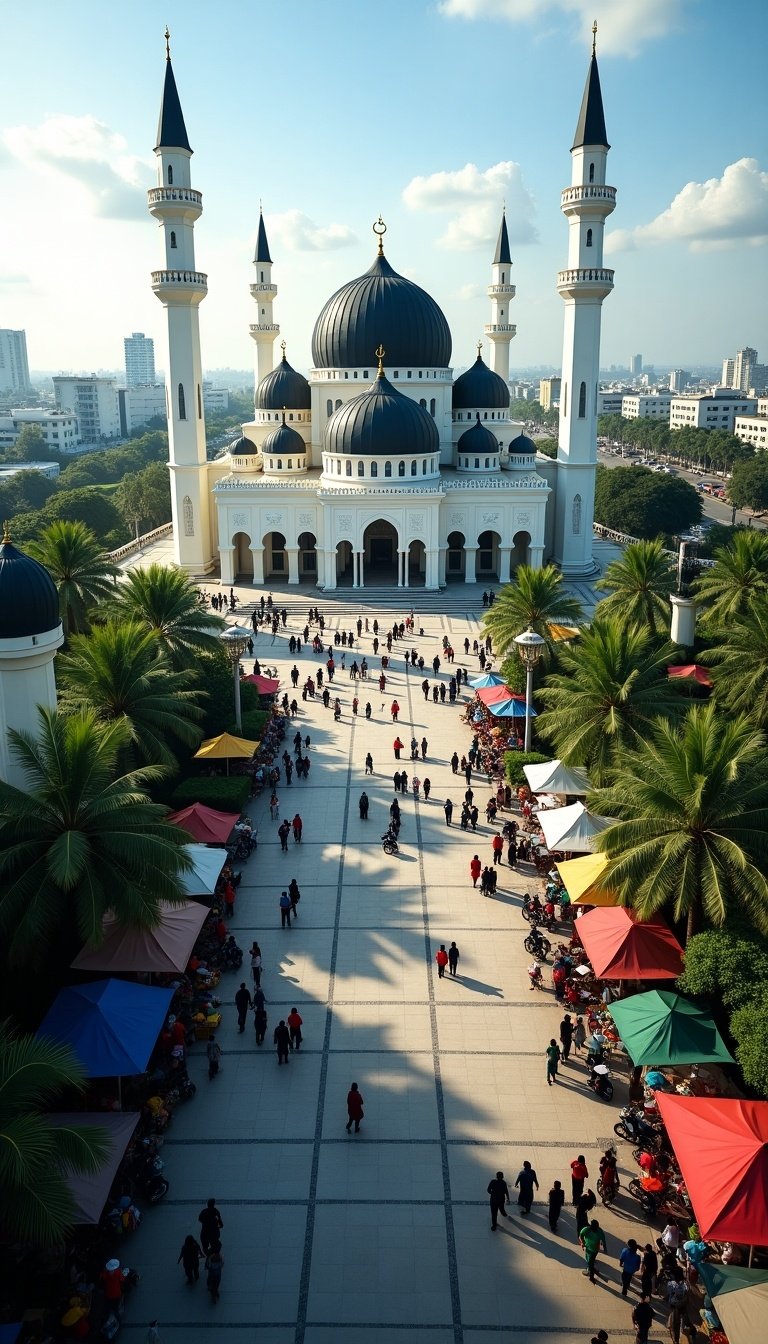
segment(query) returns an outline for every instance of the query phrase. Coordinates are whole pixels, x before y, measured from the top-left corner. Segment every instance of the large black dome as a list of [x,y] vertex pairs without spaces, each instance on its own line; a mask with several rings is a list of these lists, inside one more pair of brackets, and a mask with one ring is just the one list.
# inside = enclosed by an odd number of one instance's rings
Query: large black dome
[[312,339],[312,358],[316,368],[357,368],[371,365],[375,360],[374,351],[383,344],[389,367],[446,368],[450,362],[452,343],[447,321],[435,301],[420,287],[395,272],[381,252],[368,271],[340,288],[326,303],[316,322]]
[[452,399],[453,409],[497,409],[508,410],[510,402],[510,391],[504,379],[488,367],[479,352],[475,364],[457,379],[453,386]]
[[499,453],[499,446],[496,437],[481,421],[478,413],[474,424],[460,436],[457,445],[458,451],[469,454],[474,453],[482,454]]
[[440,447],[438,431],[432,416],[414,400],[399,392],[381,372],[372,386],[337,410],[330,418],[326,426],[323,445],[326,452],[359,456],[399,456],[436,453]]
[[310,410],[311,406],[310,386],[307,380],[292,368],[283,354],[280,364],[262,379],[256,390],[255,403],[256,409],[269,411],[294,410]]
[[305,455],[307,450],[306,443],[299,433],[284,422],[268,434],[263,442],[261,452],[266,455]]
[[29,556],[16,549],[9,540],[4,539],[0,547],[0,639],[12,639],[38,635],[55,630],[61,623],[57,590],[49,573],[43,566]]

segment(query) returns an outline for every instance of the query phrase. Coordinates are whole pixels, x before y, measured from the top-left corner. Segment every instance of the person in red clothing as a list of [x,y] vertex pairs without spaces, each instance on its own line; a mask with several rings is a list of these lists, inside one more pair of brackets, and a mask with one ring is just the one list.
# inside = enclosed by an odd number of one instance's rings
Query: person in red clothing
[[292,823],[294,839],[295,843],[300,843],[302,838],[303,822],[298,812],[294,817]]
[[572,1175],[572,1202],[575,1207],[583,1193],[584,1183],[589,1174],[584,1155],[578,1155],[577,1159],[571,1162],[570,1166]]
[[394,753],[395,759],[400,759],[400,753],[404,746],[398,735],[394,741],[393,746]]
[[482,865],[478,855],[474,855],[470,863],[470,875],[471,873],[473,887],[476,887],[478,878],[479,878],[482,870]]
[[448,963],[448,956],[444,944],[441,944],[435,958],[438,969],[438,978],[444,978],[445,968]]
[[503,852],[504,842],[501,833],[497,832],[492,841],[493,863],[495,866],[501,858]]
[[124,1280],[119,1260],[111,1259],[106,1264],[100,1275],[103,1286],[105,1299],[113,1307],[120,1303],[123,1295]]
[[393,722],[397,722],[400,709],[399,702],[395,698],[391,705],[391,714]]
[[286,1019],[290,1034],[290,1043],[291,1049],[299,1050],[302,1040],[302,1035],[301,1028],[303,1024],[303,1020],[294,1006]]
[[356,1082],[352,1082],[347,1097],[347,1103],[348,1121],[346,1127],[347,1134],[351,1132],[351,1128],[354,1122],[355,1133],[360,1132],[360,1123],[364,1115],[363,1108],[363,1099]]
[[234,913],[235,895],[235,888],[231,880],[226,880],[224,887],[224,899],[226,914],[227,918],[231,919]]

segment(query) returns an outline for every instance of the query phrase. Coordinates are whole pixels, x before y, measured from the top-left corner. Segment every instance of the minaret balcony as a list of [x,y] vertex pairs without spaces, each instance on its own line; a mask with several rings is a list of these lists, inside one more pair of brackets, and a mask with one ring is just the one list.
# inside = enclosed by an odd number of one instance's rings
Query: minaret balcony
[[508,324],[486,324],[484,327],[484,332],[486,336],[504,340],[511,340],[516,334],[516,325]]
[[557,287],[559,292],[563,298],[576,297],[589,297],[594,298],[605,297],[614,287],[614,270],[602,268],[574,268],[558,272]]
[[493,298],[505,297],[514,298],[517,288],[513,285],[489,285],[487,291],[488,297]]
[[263,335],[269,335],[274,336],[279,334],[280,328],[278,324],[250,324],[249,329],[251,337],[256,340]]
[[260,299],[275,298],[277,294],[277,287],[275,284],[261,283],[255,283],[250,285],[250,294],[255,299]]
[[203,298],[207,292],[207,275],[196,271],[188,270],[161,270],[152,272],[152,289],[158,297],[164,298],[176,295],[181,299],[190,298],[198,295]]
[[173,218],[197,219],[203,211],[202,193],[190,187],[163,186],[151,189],[147,192],[149,212],[157,219]]
[[615,210],[616,198],[616,187],[598,184],[586,184],[568,187],[561,192],[561,210],[567,215],[583,213],[605,217]]

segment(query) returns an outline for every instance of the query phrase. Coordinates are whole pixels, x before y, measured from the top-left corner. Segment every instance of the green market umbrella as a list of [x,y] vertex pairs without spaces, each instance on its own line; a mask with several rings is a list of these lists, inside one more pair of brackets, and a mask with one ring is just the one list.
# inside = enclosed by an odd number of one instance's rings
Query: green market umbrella
[[733,1062],[708,1012],[674,991],[656,989],[612,1003],[611,1013],[627,1052],[635,1065],[677,1065]]
[[752,1344],[763,1335],[768,1314],[768,1271],[703,1262],[697,1268],[704,1282],[716,1313],[731,1344]]

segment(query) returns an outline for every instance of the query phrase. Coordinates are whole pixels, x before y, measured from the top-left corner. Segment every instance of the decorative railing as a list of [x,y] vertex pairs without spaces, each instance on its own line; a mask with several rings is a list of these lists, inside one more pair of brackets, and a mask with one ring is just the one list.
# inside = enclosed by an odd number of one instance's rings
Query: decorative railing
[[588,201],[607,201],[615,204],[616,194],[616,187],[604,185],[581,185],[567,188],[561,192],[561,209],[568,205],[577,204]]
[[[391,381],[401,383],[409,382],[426,383],[443,381],[452,382],[454,373],[451,368],[432,370],[423,369],[419,371],[410,366],[411,378],[407,379],[408,367],[399,365],[395,368],[399,378],[394,377],[395,367],[385,365],[385,375]],[[312,369],[309,373],[309,381],[314,382],[325,382],[332,381],[353,382],[353,373],[358,372],[356,382],[367,381],[363,377],[366,367],[368,381],[376,377],[376,360],[372,355],[371,364],[356,370],[348,369]]]
[[251,335],[263,333],[278,333],[280,329],[278,324],[250,324],[249,329]]
[[448,490],[483,489],[513,491],[518,489],[537,490],[545,490],[549,489],[546,481],[532,472],[524,476],[507,473],[506,478],[486,477],[475,479],[468,475],[463,474],[455,480],[446,478],[442,483],[444,489]]
[[207,288],[207,274],[188,270],[161,270],[152,272],[152,286],[159,286],[167,284],[181,284]]
[[490,297],[498,295],[503,297],[507,296],[514,297],[516,292],[516,287],[513,285],[505,285],[492,285],[488,286],[487,292]]
[[484,329],[485,334],[489,335],[496,334],[509,334],[513,336],[516,334],[516,325],[508,324],[485,324]]
[[202,193],[194,189],[185,187],[161,187],[148,190],[148,202],[150,206],[158,204],[171,203],[189,203],[202,208]]
[[576,283],[595,283],[613,285],[615,271],[603,268],[574,268],[558,272],[558,286],[565,286]]
[[131,555],[139,552],[152,543],[172,534],[173,530],[173,524],[169,522],[140,537],[125,545],[114,550],[109,553],[111,560],[117,562]]
[[[640,539],[635,537],[604,526],[597,522],[593,522],[593,534],[600,539],[613,541],[624,546],[638,543]],[[701,568],[709,568],[713,566],[715,561],[697,558],[695,563]],[[676,564],[679,557],[677,551],[666,549],[662,552]]]
[[277,291],[277,287],[275,284],[267,283],[254,283],[250,285],[250,293],[254,296],[257,294],[261,294],[265,295],[270,294],[276,295]]

